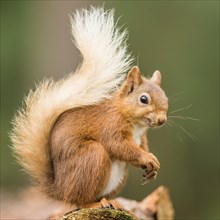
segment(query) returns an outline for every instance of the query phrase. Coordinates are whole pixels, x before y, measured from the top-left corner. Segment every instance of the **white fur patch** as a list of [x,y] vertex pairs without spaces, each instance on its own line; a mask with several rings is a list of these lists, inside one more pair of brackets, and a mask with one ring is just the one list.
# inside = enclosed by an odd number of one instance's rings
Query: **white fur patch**
[[141,126],[134,125],[133,133],[133,137],[136,144],[139,145],[141,144],[141,135],[144,133],[145,129],[144,127],[139,127]]
[[[126,162],[115,160],[114,162],[113,160],[111,167],[111,171],[109,179],[107,184],[103,190],[99,195],[100,196],[104,196],[112,192],[123,180],[125,172],[126,166]],[[141,135],[145,132],[145,128],[143,127],[138,126],[134,125],[133,133],[133,137],[136,144],[139,145],[141,144]]]
[[125,173],[126,166],[126,162],[118,161],[120,160],[115,160],[114,162],[113,160],[111,167],[111,171],[109,179],[107,184],[103,190],[99,195],[100,196],[104,196],[110,193],[117,188],[117,187],[123,180]]

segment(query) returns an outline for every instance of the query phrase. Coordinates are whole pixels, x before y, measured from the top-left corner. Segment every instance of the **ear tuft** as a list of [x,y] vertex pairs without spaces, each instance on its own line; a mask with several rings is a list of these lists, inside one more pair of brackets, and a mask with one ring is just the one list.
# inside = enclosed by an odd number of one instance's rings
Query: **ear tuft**
[[133,66],[129,72],[140,72],[139,67],[137,66]]
[[139,86],[143,81],[142,76],[141,78],[141,73],[138,67],[137,66],[133,66],[129,72],[127,77],[127,81],[132,83],[137,86]]
[[155,83],[159,85],[161,84],[161,79],[162,77],[160,71],[156,70],[153,74],[153,75],[150,80]]
[[135,67],[132,67],[130,71],[128,73],[127,78],[122,86],[121,93],[122,94],[128,95],[129,94],[133,92],[143,81],[140,70],[139,69],[137,66],[133,66]]

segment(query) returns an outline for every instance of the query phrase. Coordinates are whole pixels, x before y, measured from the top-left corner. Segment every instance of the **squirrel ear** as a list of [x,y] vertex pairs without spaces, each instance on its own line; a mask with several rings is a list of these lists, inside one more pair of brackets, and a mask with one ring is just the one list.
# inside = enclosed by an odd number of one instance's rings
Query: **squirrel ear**
[[161,74],[157,69],[153,74],[153,75],[150,80],[159,85],[161,84],[161,78],[162,78]]
[[127,79],[126,79],[123,91],[124,93],[128,94],[132,92],[133,92],[134,89],[140,85],[143,81],[142,76],[141,78],[141,73],[138,67],[137,66],[133,66],[129,72],[128,71]]
[[133,66],[129,72],[128,73],[127,78],[123,84],[122,83],[121,90],[121,95],[127,95],[133,92],[143,81],[140,70],[139,69],[137,66]]
[[138,67],[137,66],[133,66],[129,72],[128,71],[127,80],[128,81],[135,83],[136,85],[140,85],[143,81],[142,76],[141,78],[141,73]]

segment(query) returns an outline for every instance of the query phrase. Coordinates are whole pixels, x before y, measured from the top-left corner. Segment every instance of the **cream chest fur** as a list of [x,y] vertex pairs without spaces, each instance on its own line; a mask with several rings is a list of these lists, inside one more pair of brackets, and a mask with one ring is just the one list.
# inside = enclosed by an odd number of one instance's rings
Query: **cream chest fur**
[[[116,161],[112,161],[111,170],[110,176],[107,184],[99,196],[104,196],[110,193],[123,181],[125,174],[125,170],[127,166],[126,162],[115,160]],[[143,128],[138,126],[134,126],[133,131],[133,137],[136,144],[139,145],[141,144],[141,135],[145,132],[145,128]]]

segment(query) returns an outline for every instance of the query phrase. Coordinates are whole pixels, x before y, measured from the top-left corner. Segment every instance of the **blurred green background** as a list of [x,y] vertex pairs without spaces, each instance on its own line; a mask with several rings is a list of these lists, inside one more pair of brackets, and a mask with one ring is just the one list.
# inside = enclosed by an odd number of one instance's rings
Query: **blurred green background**
[[[161,163],[161,168],[157,180],[141,187],[141,180],[142,171],[132,168],[126,185],[121,195],[133,199],[141,199],[161,184],[169,187],[176,213],[176,219],[219,219],[219,91],[219,1],[106,1],[104,7],[116,9],[116,18],[121,17],[119,25],[125,24],[129,31],[129,49],[137,59],[135,63],[139,65],[144,74],[151,75],[155,69],[159,69],[163,77],[162,86],[171,100],[169,115],[186,116],[199,119],[200,121],[175,119],[176,127],[167,125],[161,128],[149,131],[149,143],[151,151],[158,157]],[[69,14],[77,8],[86,7],[90,5],[102,5],[104,2],[74,1],[1,1],[1,187],[5,190],[18,190],[29,184],[28,177],[22,173],[21,168],[16,164],[9,146],[10,142],[7,134],[11,129],[10,121],[15,111],[21,105],[23,96],[27,94],[28,90],[34,87],[34,83],[46,77],[60,78],[67,73],[75,69],[79,61],[79,55],[71,40]],[[181,111],[173,112],[173,111],[183,108]]]

